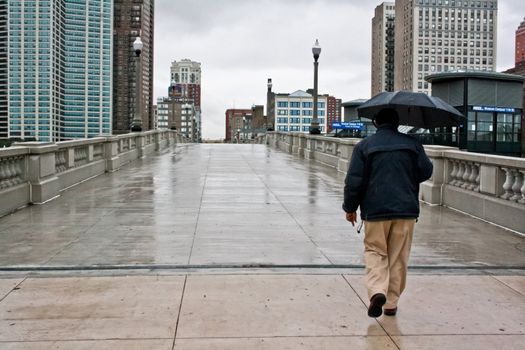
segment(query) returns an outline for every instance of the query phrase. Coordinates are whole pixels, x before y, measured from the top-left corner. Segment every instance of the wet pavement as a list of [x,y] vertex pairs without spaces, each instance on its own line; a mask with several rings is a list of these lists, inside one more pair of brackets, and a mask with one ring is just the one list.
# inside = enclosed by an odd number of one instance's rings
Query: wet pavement
[[100,176],[63,192],[60,198],[40,206],[32,206],[0,219],[0,349],[392,349],[521,349],[525,341],[525,237],[446,208],[424,206],[416,229],[407,288],[400,301],[398,316],[373,319],[366,316],[367,303],[362,274],[363,235],[345,221],[341,208],[343,176],[336,171],[259,145],[205,145],[185,145],[133,163],[117,172]]
[[[103,175],[63,192],[61,197],[42,206],[31,206],[0,219],[0,267],[36,268],[40,267],[91,268],[118,266],[131,267],[215,266],[228,267],[243,265],[268,266],[329,266],[350,267],[362,265],[363,236],[345,220],[341,208],[343,175],[321,165],[298,160],[292,156],[269,149],[262,145],[204,145],[179,147],[157,156],[138,161],[112,174]],[[410,267],[441,268],[455,268],[468,267],[525,268],[525,237],[446,208],[422,205],[422,213],[416,228]]]

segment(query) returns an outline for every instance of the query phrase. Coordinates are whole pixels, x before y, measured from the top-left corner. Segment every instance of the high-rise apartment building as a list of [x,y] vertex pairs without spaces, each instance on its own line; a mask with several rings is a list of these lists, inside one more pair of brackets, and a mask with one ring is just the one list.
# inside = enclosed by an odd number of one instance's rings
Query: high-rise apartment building
[[342,104],[342,100],[334,97],[333,96],[325,95],[327,99],[326,117],[327,119],[327,128],[326,132],[328,133],[332,131],[332,123],[342,121],[341,116]]
[[394,39],[395,3],[391,2],[385,2],[375,8],[375,15],[372,20],[372,60],[371,79],[372,85],[371,92],[372,96],[385,91],[394,91]]
[[525,17],[524,19],[519,26],[516,31],[515,42],[515,62],[516,66],[521,62],[525,62]]
[[183,59],[179,61],[173,61],[170,69],[171,77],[171,81],[170,94],[177,98],[182,98],[192,100],[196,108],[200,110],[201,106],[201,63],[192,61],[188,59]]
[[[9,77],[7,101],[7,114],[8,132],[0,137],[46,141],[55,141],[111,134],[112,38],[112,0],[81,1],[77,0],[7,0],[7,9],[9,22],[6,26],[8,35],[7,57],[0,61],[0,77],[7,62],[7,73]],[[5,120],[5,108],[0,115]]]
[[460,70],[494,71],[496,67],[497,19],[498,0],[469,1],[449,0],[395,0],[395,36],[394,89],[418,91],[430,93],[430,85],[423,79],[428,75],[435,73]]
[[183,59],[179,61],[173,61],[170,70],[170,76],[171,82],[168,93],[170,98],[177,102],[179,102],[186,106],[191,104],[191,117],[189,114],[185,117],[191,118],[191,125],[183,125],[190,122],[189,118],[187,121],[182,120],[182,128],[186,128],[191,134],[191,139],[200,142],[202,133],[201,125],[201,63],[193,61],[189,59]]
[[[154,11],[154,0],[114,0],[114,52],[113,67],[114,71],[113,82],[113,133],[129,133],[135,113],[137,89],[136,90],[137,70],[139,68],[141,78],[139,82],[140,110],[139,114],[142,119],[142,130],[154,129],[153,102],[153,67]],[[133,49],[133,43],[138,35],[143,43],[143,49],[140,56],[140,66],[138,67],[135,53]]]

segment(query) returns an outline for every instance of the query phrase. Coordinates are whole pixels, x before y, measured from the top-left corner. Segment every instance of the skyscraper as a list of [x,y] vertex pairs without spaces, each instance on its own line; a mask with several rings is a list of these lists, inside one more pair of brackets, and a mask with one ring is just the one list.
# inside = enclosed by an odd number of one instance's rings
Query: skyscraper
[[[61,126],[62,139],[84,138],[111,133],[112,99],[112,78],[112,0],[92,0],[88,1],[76,0],[64,0],[64,15],[64,99],[63,122]],[[38,3],[46,2],[41,0]]]
[[8,46],[7,48],[8,41],[8,37],[7,35],[8,31],[7,0],[0,0],[0,139],[8,137],[8,107],[7,100],[8,92],[7,88],[8,84]]
[[9,78],[7,106],[8,138],[33,139],[41,141],[57,141],[74,138],[83,138],[106,134],[111,134],[111,66],[112,0],[93,0],[89,1],[71,0],[42,0],[36,1],[22,0],[8,0],[7,10],[10,20],[7,26],[8,45],[7,70]]
[[458,70],[469,70],[494,71],[496,67],[497,0],[472,1],[446,0],[395,0],[395,51],[394,89],[430,92],[430,87],[424,79],[428,74]]
[[135,114],[136,104],[136,72],[137,68],[135,54],[132,46],[137,36],[140,36],[144,46],[140,58],[141,81],[139,83],[139,96],[141,96],[141,104],[142,130],[154,129],[153,106],[153,66],[154,10],[154,0],[114,0],[114,49],[113,68],[114,72],[113,81],[113,132],[117,134],[130,132],[131,123]]
[[395,5],[393,2],[385,2],[375,8],[375,15],[372,21],[372,75],[371,79],[372,83],[372,87],[371,92],[372,96],[384,91],[394,91],[394,35]]

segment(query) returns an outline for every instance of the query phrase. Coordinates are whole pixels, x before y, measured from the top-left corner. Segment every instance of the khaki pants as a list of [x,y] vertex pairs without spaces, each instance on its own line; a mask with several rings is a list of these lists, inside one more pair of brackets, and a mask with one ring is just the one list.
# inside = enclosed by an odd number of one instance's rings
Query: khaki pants
[[415,221],[414,219],[404,220],[397,220],[373,221],[365,221],[365,237],[364,242],[365,246],[366,284],[369,300],[374,294],[381,293],[387,296],[387,301],[384,307],[389,309],[397,307],[398,300],[405,287],[409,255],[411,246]]

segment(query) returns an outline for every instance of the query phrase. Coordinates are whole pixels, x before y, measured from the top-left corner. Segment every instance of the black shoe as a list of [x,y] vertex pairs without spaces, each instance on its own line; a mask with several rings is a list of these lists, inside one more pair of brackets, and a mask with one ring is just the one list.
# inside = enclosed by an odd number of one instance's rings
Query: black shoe
[[397,307],[389,309],[385,308],[384,310],[384,314],[387,316],[395,316],[397,312]]
[[370,300],[370,305],[368,309],[368,316],[371,317],[376,318],[382,315],[383,310],[382,309],[383,306],[386,302],[386,297],[385,295],[381,293],[376,293]]

